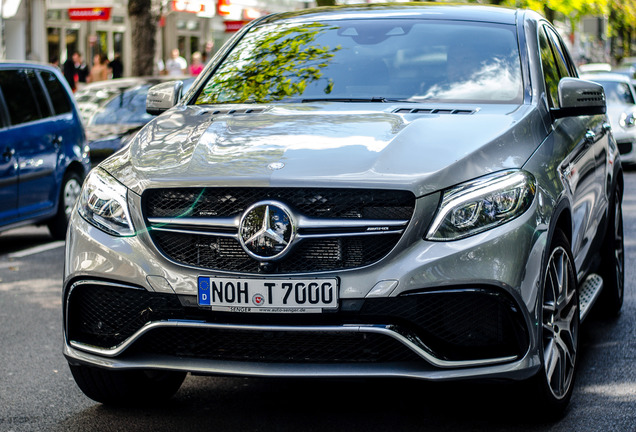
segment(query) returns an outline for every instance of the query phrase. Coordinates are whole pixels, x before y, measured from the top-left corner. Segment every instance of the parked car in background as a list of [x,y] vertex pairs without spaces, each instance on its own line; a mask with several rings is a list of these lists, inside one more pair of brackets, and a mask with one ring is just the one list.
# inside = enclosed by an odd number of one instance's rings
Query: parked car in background
[[582,73],[604,73],[612,71],[612,66],[608,63],[585,63],[587,64],[582,64],[578,66],[578,70]]
[[561,414],[572,394],[580,353],[580,325],[592,308],[614,316],[623,306],[622,167],[607,115],[603,86],[578,78],[576,68],[557,31],[537,13],[496,7],[432,4],[375,4],[312,9],[263,17],[245,26],[180,100],[180,83],[162,83],[148,91],[147,110],[164,113],[144,126],[123,150],[94,168],[84,185],[67,241],[63,291],[64,352],[78,386],[92,399],[109,404],[153,403],[176,393],[187,373],[279,377],[398,377],[436,381],[490,379],[526,382],[520,402],[536,415]]
[[631,165],[636,164],[636,92],[630,79],[625,75],[613,73],[606,73],[602,74],[598,74],[580,75],[584,78],[598,83],[602,85],[606,95],[608,114],[621,157],[622,164]]
[[[94,166],[127,144],[139,129],[154,117],[146,112],[146,97],[149,87],[167,81],[168,77],[137,77],[135,78],[123,78],[97,82],[86,85],[74,94],[84,123],[91,154],[92,165]],[[193,82],[194,78],[183,77],[184,93]]]
[[0,62],[0,232],[26,224],[46,224],[54,238],[64,239],[71,211],[79,194],[83,180],[90,168],[89,156],[82,124],[66,81],[55,67],[33,63]]

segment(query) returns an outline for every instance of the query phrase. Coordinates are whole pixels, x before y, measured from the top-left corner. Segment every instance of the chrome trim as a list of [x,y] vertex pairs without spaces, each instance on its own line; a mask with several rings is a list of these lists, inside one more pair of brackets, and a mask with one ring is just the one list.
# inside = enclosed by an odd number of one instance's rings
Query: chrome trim
[[[388,229],[390,230],[374,231],[350,232],[331,232],[308,234],[296,234],[295,238],[298,239],[323,238],[336,237],[348,237],[374,235],[397,234],[402,234],[405,229]],[[203,231],[182,229],[158,227],[152,227],[151,230],[156,231],[185,234],[197,234],[207,236],[235,238],[238,242],[238,233],[232,233],[209,230]]]
[[399,234],[404,233],[404,229],[400,229],[398,230],[370,231],[356,232],[341,232],[325,233],[303,234],[297,234],[295,238],[299,239],[323,238],[338,237],[352,237],[374,235]]
[[238,242],[238,233],[218,232],[219,231],[208,230],[204,231],[194,230],[181,229],[158,227],[151,227],[149,230],[156,231],[185,234],[197,234],[206,236],[227,237],[236,239]]
[[153,229],[160,229],[154,225],[165,225],[188,226],[205,227],[228,228],[238,228],[240,220],[240,215],[233,218],[222,217],[194,218],[182,217],[184,218],[148,218],[148,221],[153,225]]
[[75,341],[68,341],[72,347],[92,354],[108,357],[115,357],[121,354],[142,336],[152,330],[159,328],[192,328],[252,331],[322,332],[340,333],[345,332],[380,334],[394,339],[401,343],[432,365],[441,368],[458,368],[465,367],[486,366],[518,360],[518,356],[512,356],[481,360],[449,361],[440,359],[431,354],[418,338],[403,331],[398,326],[388,325],[353,325],[331,326],[309,326],[305,327],[291,326],[267,326],[207,323],[200,321],[169,320],[149,323],[141,328],[120,345],[108,349],[100,348]]
[[[410,220],[343,219],[322,219],[299,216],[297,219],[297,229],[336,229],[383,228],[395,229],[405,227]],[[189,226],[194,227],[208,228],[212,230],[216,228],[227,229],[238,229],[240,222],[240,216],[232,218],[223,218],[225,217],[214,218],[148,218],[148,222],[151,224],[152,230],[187,232],[183,229],[177,228],[165,228],[166,226],[183,227]],[[371,231],[369,233],[379,234],[383,231]]]
[[298,219],[298,228],[311,229],[351,228],[380,227],[388,227],[390,228],[403,227],[408,224],[409,220],[386,220],[364,219],[325,219],[311,218],[300,216]]

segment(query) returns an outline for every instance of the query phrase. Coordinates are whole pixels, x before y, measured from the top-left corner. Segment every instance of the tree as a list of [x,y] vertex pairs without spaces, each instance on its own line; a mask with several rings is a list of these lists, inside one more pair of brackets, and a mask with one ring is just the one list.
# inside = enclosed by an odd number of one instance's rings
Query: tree
[[317,23],[283,26],[275,30],[258,29],[245,36],[240,48],[234,50],[208,83],[199,99],[200,103],[239,102],[263,102],[278,101],[297,95],[302,95],[309,84],[322,80],[324,84],[322,91],[326,96],[332,92],[333,80],[323,78],[323,70],[341,47],[320,46],[316,40],[320,33],[328,29],[325,24]]
[[154,60],[156,41],[156,20],[152,13],[152,0],[128,0],[128,15],[130,20],[132,47],[132,57],[133,59],[131,72],[133,76],[141,76],[152,75],[154,70]]

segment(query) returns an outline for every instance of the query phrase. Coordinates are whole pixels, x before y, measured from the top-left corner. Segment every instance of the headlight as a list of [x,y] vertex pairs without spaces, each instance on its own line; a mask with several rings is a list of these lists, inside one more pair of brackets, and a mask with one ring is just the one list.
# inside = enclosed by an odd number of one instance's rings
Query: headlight
[[104,232],[117,236],[131,236],[135,235],[127,204],[127,188],[103,170],[98,168],[91,171],[84,183],[78,205],[79,214],[87,221]]
[[532,175],[524,171],[508,171],[484,177],[458,186],[444,192],[442,200],[432,224],[426,236],[428,240],[446,241],[464,238],[487,230],[511,220],[521,215],[530,207],[535,195],[535,181]]

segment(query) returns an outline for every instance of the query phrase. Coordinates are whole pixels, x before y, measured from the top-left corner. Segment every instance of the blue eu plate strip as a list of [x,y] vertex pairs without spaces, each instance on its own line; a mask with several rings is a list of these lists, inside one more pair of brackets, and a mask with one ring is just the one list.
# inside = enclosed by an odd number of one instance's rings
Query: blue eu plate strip
[[199,305],[210,305],[210,281],[209,277],[199,277],[198,282],[198,301]]

